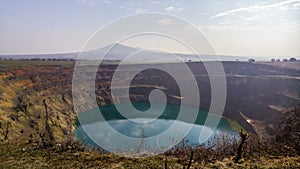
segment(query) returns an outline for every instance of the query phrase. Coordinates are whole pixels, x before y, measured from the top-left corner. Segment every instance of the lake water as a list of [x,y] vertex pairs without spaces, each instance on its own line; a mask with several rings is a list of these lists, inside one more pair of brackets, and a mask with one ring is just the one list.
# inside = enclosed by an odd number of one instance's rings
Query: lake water
[[[129,154],[140,152],[150,151],[159,153],[171,148],[183,140],[192,146],[202,144],[207,142],[198,141],[200,133],[205,134],[209,134],[213,133],[211,137],[213,137],[218,134],[225,132],[233,137],[235,136],[236,132],[232,130],[229,123],[225,118],[221,118],[220,123],[214,131],[213,128],[215,127],[205,126],[204,125],[208,113],[202,110],[197,110],[198,114],[194,124],[188,121],[176,119],[180,110],[180,106],[176,105],[167,105],[162,113],[156,112],[155,109],[141,116],[135,115],[128,119],[118,112],[114,104],[95,108],[89,111],[80,113],[78,117],[76,134],[78,139],[82,140],[83,144],[88,144],[100,147],[112,152],[117,153],[123,152]],[[144,111],[150,108],[150,103],[132,103],[137,110]],[[188,114],[190,112],[195,110],[195,108],[188,107],[184,107],[184,112]],[[118,105],[120,107],[126,107],[127,105],[123,103]],[[102,119],[99,119],[99,110],[101,111]]]

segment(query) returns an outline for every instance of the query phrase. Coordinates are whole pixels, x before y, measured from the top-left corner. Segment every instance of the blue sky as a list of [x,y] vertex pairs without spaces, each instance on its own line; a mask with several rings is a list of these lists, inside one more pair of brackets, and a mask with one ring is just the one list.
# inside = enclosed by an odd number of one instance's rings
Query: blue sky
[[[218,54],[228,55],[257,56],[300,56],[300,45],[300,0],[285,0],[281,1],[277,0],[260,1],[254,0],[250,1],[222,0],[211,1],[199,0],[182,1],[170,0],[163,1],[157,0],[147,0],[143,1],[133,0],[124,1],[120,0],[50,0],[0,0],[0,54],[22,54],[51,53],[72,52],[79,51],[84,45],[90,36],[102,26],[114,20],[127,15],[132,14],[148,12],[159,12],[171,14],[185,19],[195,25],[198,29],[204,33],[214,46]],[[150,44],[143,44],[139,41],[140,44],[128,43],[127,45],[143,47]],[[182,52],[179,50],[174,48],[174,52]]]

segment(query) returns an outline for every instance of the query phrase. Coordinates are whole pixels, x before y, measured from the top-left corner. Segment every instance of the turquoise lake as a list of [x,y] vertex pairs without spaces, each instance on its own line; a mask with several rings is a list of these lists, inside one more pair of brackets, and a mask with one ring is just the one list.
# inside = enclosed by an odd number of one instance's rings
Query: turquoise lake
[[[231,136],[229,137],[236,137],[236,132],[231,127],[229,122],[226,118],[212,117],[220,120],[219,124],[215,130],[213,126],[206,125],[204,126],[205,121],[208,115],[208,112],[190,107],[187,106],[183,108],[185,114],[187,114],[192,111],[198,111],[197,116],[193,123],[187,120],[180,120],[176,119],[180,110],[183,106],[167,104],[163,112],[156,112],[155,108],[145,114],[141,113],[137,115],[133,115],[129,119],[123,116],[123,114],[119,113],[115,105],[100,106],[88,111],[80,113],[78,116],[79,121],[75,122],[77,126],[76,133],[77,138],[85,144],[93,145],[117,153],[119,152],[130,153],[138,151],[154,151],[154,149],[168,149],[179,143],[183,140],[192,146],[202,144],[206,144],[198,141],[200,133],[212,133],[211,138],[217,135],[225,132]],[[143,103],[137,102],[132,104],[138,111],[147,111],[150,107],[150,103]],[[119,107],[126,107],[126,104],[118,104]],[[103,118],[99,118],[100,114],[99,109]],[[157,103],[157,107],[162,106]]]

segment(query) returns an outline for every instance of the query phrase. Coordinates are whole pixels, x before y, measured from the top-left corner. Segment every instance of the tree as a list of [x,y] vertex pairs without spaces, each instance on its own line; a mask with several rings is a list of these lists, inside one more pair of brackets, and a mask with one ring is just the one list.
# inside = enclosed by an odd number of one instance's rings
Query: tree
[[240,144],[239,144],[236,156],[234,160],[235,163],[239,163],[237,162],[241,159],[242,155],[243,144],[244,144],[248,136],[248,134],[243,132],[243,130],[241,130],[239,134],[241,138]]
[[271,61],[272,63],[276,61],[275,58],[272,58]]
[[291,59],[288,61],[294,62],[298,60],[295,58],[289,58]]
[[252,63],[256,61],[254,60],[256,59],[250,58],[249,57],[248,62]]
[[277,133],[276,133],[272,143],[281,151],[279,152],[285,152],[283,153],[292,155],[295,154],[300,155],[300,106],[299,104],[298,106],[294,108],[288,112],[285,113],[282,118],[277,129]]

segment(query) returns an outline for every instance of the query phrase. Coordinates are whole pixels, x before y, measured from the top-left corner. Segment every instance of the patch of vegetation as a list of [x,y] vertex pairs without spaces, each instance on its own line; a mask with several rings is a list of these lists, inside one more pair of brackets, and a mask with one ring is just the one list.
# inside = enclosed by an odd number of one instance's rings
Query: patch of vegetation
[[226,118],[229,123],[230,126],[232,130],[238,131],[243,130],[245,129],[237,122],[237,121]]
[[73,61],[52,61],[44,60],[46,61],[39,60],[41,61],[23,60],[0,60],[0,71],[8,71],[10,70],[23,68],[35,66],[74,66],[75,62]]

